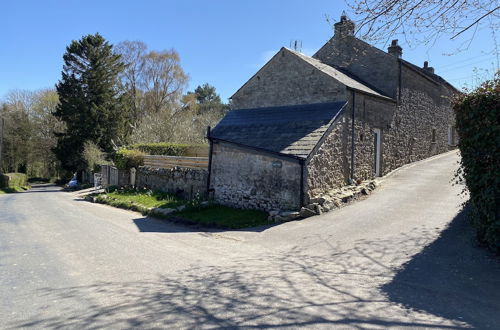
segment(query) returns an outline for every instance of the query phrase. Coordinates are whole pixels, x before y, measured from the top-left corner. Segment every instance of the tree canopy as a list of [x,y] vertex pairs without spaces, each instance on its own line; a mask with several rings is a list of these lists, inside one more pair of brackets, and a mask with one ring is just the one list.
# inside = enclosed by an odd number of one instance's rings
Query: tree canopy
[[64,169],[72,171],[79,170],[86,168],[85,160],[82,155],[85,141],[89,141],[94,143],[105,152],[111,152],[117,145],[125,143],[129,131],[128,126],[130,119],[129,109],[124,101],[126,97],[118,90],[119,76],[125,68],[120,55],[114,53],[112,46],[99,34],[88,35],[77,41],[73,41],[67,48],[63,58],[64,62],[61,80],[56,87],[60,102],[54,115],[66,123],[67,130],[63,133],[58,134],[58,143],[54,150]]

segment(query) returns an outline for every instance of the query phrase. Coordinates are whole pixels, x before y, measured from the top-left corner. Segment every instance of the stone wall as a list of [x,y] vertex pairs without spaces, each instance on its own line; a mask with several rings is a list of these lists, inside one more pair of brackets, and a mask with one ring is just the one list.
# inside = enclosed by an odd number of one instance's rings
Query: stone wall
[[348,175],[347,142],[348,124],[344,113],[341,118],[338,118],[334,128],[317,151],[311,158],[306,167],[307,171],[307,196],[308,200],[323,194],[326,191],[345,185]]
[[213,144],[212,164],[211,187],[214,191],[215,200],[224,205],[246,208],[259,209],[268,211],[273,209],[288,210],[295,210],[300,208],[301,165],[293,159],[273,155],[235,146],[227,143],[219,142]]
[[[386,100],[367,94],[347,90],[342,84],[334,82],[284,48],[233,96],[233,109],[316,103],[345,100],[349,102],[344,112],[316,152],[307,162],[304,175],[305,183],[304,190],[306,201],[347,184],[350,179],[368,180],[375,176],[375,152],[374,129],[379,129],[381,133],[380,175],[384,175],[399,167],[449,150],[448,139],[448,127],[455,125],[450,100],[454,89],[444,83],[439,83],[440,77],[431,78],[411,65],[350,35],[340,35],[335,36],[313,56],[327,64],[345,69],[395,100]],[[299,203],[300,177],[300,164],[291,162],[290,167],[283,165],[282,171],[289,167],[289,178],[280,177],[278,170],[270,170],[274,157],[245,151],[237,151],[219,146],[216,164],[227,163],[213,172],[215,194],[224,203],[242,207],[267,209],[272,208],[287,209],[281,205]],[[352,169],[352,151],[351,147],[354,142],[354,169]],[[352,119],[354,109],[354,137],[352,133]]]
[[[451,147],[448,143],[448,127],[454,125],[455,119],[451,104],[452,91],[443,86],[427,80],[412,70],[403,66],[401,101],[389,125],[383,131],[382,160],[383,158],[382,174],[386,174],[403,165],[430,157],[434,155],[448,151]],[[434,133],[435,141],[432,141]]]
[[177,167],[168,169],[164,168],[157,168],[142,166],[138,168],[136,175],[136,187],[140,189],[145,188],[176,194],[186,199],[191,199],[197,196],[206,197],[207,187],[208,171],[205,169],[199,169],[183,168]]
[[[409,163],[424,159],[449,150],[448,139],[448,126],[454,124],[454,116],[449,101],[450,91],[436,86],[431,82],[422,81],[420,77],[412,76],[412,72],[407,72],[403,77],[410,80],[403,84],[401,101],[399,105],[356,92],[354,100],[355,107],[354,118],[354,179],[368,180],[374,177],[375,171],[375,153],[374,128],[381,129],[381,141],[380,174],[384,175],[397,168]],[[346,184],[351,177],[352,113],[353,98],[351,93],[350,103],[342,115],[335,124],[334,128],[307,164],[307,182],[308,186],[306,198],[310,199],[315,198],[331,190],[336,189]],[[433,130],[435,130],[435,142],[432,141]]]
[[321,195],[333,189],[337,189],[349,183],[351,177],[352,157],[352,104],[355,103],[354,114],[354,179],[368,180],[374,177],[375,169],[375,163],[374,128],[386,127],[391,121],[396,108],[395,103],[383,100],[356,92],[354,99],[352,90],[349,94],[349,103],[341,117],[338,118],[334,128],[311,158],[307,164],[307,180],[308,186],[307,197],[311,199]]
[[345,86],[330,77],[312,66],[301,59],[296,55],[288,50],[283,48],[255,75],[232,96],[232,109],[252,108],[278,106],[318,103],[342,101],[345,100]]

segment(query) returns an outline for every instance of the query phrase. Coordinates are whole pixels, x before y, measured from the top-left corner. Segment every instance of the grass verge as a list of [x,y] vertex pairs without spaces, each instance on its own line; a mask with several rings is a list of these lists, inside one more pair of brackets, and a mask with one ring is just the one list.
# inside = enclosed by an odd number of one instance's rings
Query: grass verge
[[28,186],[18,187],[20,186],[16,186],[12,187],[4,188],[0,189],[0,195],[3,194],[14,193],[18,193],[26,191],[30,189],[30,187]]
[[[94,197],[96,202],[109,205],[116,207],[140,212],[144,215],[151,215],[162,218],[175,220],[177,222],[188,224],[197,224],[209,227],[235,229],[245,228],[271,224],[267,219],[267,213],[262,211],[252,210],[243,210],[214,204],[210,204],[206,206],[201,206],[197,203],[190,202],[179,198],[171,194],[156,191],[142,190],[119,189],[108,193],[97,195]],[[168,215],[164,215],[150,210],[153,208],[169,208],[174,209],[184,204],[185,209]]]
[[150,208],[174,208],[184,204],[186,202],[173,195],[157,191],[144,190],[140,191],[129,189],[116,189],[114,191],[96,196],[96,202],[110,205],[116,207],[137,211],[147,215]]

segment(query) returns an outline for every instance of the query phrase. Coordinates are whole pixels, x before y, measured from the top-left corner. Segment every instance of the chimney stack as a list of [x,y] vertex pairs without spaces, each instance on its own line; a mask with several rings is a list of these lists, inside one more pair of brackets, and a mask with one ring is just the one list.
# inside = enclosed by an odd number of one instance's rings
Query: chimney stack
[[429,67],[428,65],[428,61],[424,61],[424,64],[423,69],[426,71],[434,74],[434,69],[433,67]]
[[352,36],[354,35],[355,26],[354,22],[349,19],[344,11],[341,16],[340,21],[334,24],[334,35],[339,37]]
[[398,45],[398,39],[394,39],[396,40],[392,40],[391,45],[388,49],[388,53],[396,57],[401,58],[402,56],[402,47]]

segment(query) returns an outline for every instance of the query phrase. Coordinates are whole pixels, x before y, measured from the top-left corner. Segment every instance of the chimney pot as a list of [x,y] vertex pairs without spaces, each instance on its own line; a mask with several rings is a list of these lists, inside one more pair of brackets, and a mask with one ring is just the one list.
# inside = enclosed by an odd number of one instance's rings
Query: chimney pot
[[354,22],[350,20],[345,12],[343,12],[340,18],[340,21],[334,24],[334,35],[339,37],[352,36],[354,35],[355,26]]
[[394,39],[396,40],[392,40],[391,45],[388,49],[388,53],[399,58],[403,57],[402,56],[402,47],[398,45],[398,39]]
[[434,69],[433,67],[429,67],[428,65],[428,61],[424,61],[424,64],[423,69],[428,72],[433,73],[434,73]]

